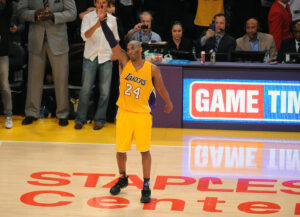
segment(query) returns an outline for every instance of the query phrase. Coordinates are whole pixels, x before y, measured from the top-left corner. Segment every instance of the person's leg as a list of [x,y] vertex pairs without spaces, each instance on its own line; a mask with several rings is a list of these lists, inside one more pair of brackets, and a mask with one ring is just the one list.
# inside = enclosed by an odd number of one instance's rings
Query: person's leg
[[68,86],[69,65],[68,54],[68,53],[63,54],[59,55],[54,55],[48,45],[46,45],[46,48],[49,59],[51,65],[52,73],[54,81],[55,89],[55,94],[57,106],[56,113],[57,118],[62,119],[67,119],[69,114],[69,107]]
[[126,152],[117,152],[116,155],[117,161],[120,177],[126,177],[126,166],[127,156]]
[[149,114],[135,114],[135,118],[131,118],[134,120],[135,127],[134,131],[134,135],[136,140],[137,148],[137,150],[141,152],[142,159],[143,173],[144,183],[143,188],[141,192],[142,196],[140,201],[143,203],[149,203],[151,199],[150,181],[151,167],[151,155],[149,150],[150,148],[151,135],[152,125],[152,116]]
[[90,98],[91,93],[94,83],[96,75],[98,64],[98,60],[97,58],[93,61],[83,58],[82,83],[83,81],[82,86],[80,91],[78,108],[77,113],[77,115],[75,119],[75,122],[80,122],[78,123],[84,124],[86,121],[88,109]]
[[141,152],[142,160],[143,171],[143,175],[144,179],[150,179],[151,167],[151,156],[150,151],[145,151],[147,152]]
[[[112,61],[108,61],[100,65],[99,72],[99,98],[96,112],[94,118],[95,125],[94,129],[96,130],[102,128],[106,121],[106,113],[109,99],[110,89],[112,74]],[[99,127],[97,128],[96,129],[98,123]]]
[[0,59],[0,85],[1,95],[3,106],[3,112],[6,117],[11,117],[12,115],[12,105],[11,92],[8,79],[9,69],[9,57],[7,56],[1,56]]
[[[26,100],[25,113],[26,117],[30,117],[39,118],[40,112],[41,101],[43,89],[43,83],[46,61],[46,57],[45,46],[43,46],[43,48],[40,54],[34,54],[29,52],[28,68],[28,72],[27,93]],[[24,123],[22,124],[28,124],[26,123],[22,122]],[[25,120],[26,118],[23,120],[26,122]],[[32,123],[32,121],[28,123]]]
[[128,184],[128,178],[126,175],[126,166],[127,156],[126,151],[130,150],[133,136],[133,131],[132,126],[130,121],[131,119],[131,114],[120,109],[119,109],[117,117],[116,128],[116,147],[117,153],[116,155],[118,167],[120,175],[118,182],[109,190],[112,195],[116,195],[120,193],[121,188],[125,188]]
[[151,199],[150,181],[151,165],[151,156],[150,151],[145,151],[147,152],[141,152],[143,169],[143,175],[144,179],[143,188],[141,192],[141,200],[140,198],[141,203],[149,203]]

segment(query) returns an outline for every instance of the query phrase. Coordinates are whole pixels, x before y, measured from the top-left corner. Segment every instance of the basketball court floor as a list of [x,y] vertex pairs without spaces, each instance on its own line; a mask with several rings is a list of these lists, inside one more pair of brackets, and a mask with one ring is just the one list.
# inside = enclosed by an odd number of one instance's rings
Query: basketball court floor
[[207,130],[185,129],[164,129],[154,128],[152,132],[152,168],[151,177],[152,199],[149,204],[140,204],[140,190],[142,186],[141,156],[132,146],[132,151],[128,152],[127,169],[130,185],[117,196],[109,195],[109,188],[115,183],[118,176],[114,145],[115,141],[115,124],[107,124],[101,131],[94,131],[91,124],[87,125],[81,130],[75,130],[73,121],[66,127],[59,127],[57,119],[41,119],[28,126],[21,126],[22,117],[15,116],[13,129],[8,130],[4,128],[4,118],[0,117],[0,217],[7,217],[185,217],[212,216],[229,217],[242,216],[246,217],[277,216],[283,217],[300,216],[300,133]]

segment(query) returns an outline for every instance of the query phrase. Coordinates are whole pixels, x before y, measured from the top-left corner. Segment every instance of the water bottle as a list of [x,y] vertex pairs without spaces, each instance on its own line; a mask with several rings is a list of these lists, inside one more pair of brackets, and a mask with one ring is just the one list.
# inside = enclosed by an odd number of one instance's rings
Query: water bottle
[[285,55],[285,63],[290,63],[290,55],[291,54],[287,53]]
[[210,56],[210,61],[213,65],[216,61],[216,53],[213,51]]
[[270,55],[269,57],[269,52],[267,49],[265,52],[264,59],[264,63],[269,63]]

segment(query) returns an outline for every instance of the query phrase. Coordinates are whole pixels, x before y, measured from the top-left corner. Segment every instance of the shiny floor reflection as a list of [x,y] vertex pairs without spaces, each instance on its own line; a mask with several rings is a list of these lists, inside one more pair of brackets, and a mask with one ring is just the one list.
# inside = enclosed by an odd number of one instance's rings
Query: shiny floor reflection
[[271,177],[276,178],[293,177],[295,178],[300,177],[300,140],[275,140],[253,139],[218,138],[208,137],[183,136],[183,157],[182,161],[183,171],[183,175],[192,176],[214,175],[228,177],[238,176],[239,177]]

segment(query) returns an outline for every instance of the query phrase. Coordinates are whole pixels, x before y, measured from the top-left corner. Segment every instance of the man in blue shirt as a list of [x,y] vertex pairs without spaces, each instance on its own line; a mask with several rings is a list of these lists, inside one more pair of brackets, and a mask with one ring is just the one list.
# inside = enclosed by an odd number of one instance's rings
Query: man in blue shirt
[[130,42],[128,41],[135,40],[142,42],[159,42],[161,41],[161,37],[156,33],[151,30],[152,19],[153,19],[151,14],[149,12],[145,11],[146,12],[142,12],[140,16],[140,23],[136,24],[133,29],[131,29],[125,37],[125,41]]

